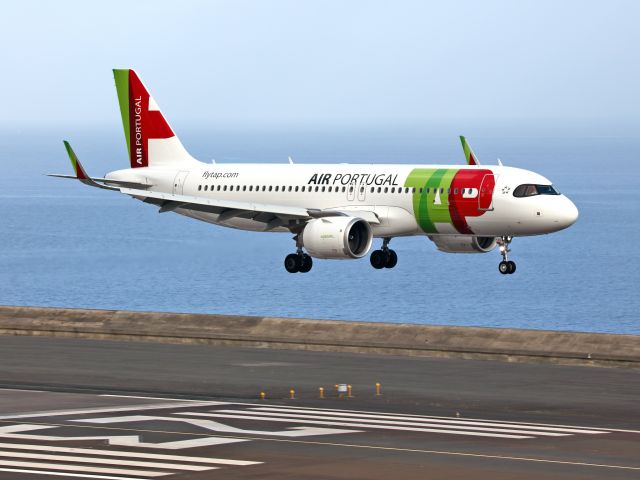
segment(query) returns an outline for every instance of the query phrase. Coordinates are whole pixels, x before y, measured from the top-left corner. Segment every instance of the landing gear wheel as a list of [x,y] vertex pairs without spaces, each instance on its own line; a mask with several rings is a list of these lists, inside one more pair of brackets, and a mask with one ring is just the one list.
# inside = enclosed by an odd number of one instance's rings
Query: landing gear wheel
[[516,263],[508,259],[508,254],[510,250],[509,246],[514,237],[508,236],[503,236],[496,240],[499,246],[499,250],[503,260],[499,264],[499,270],[501,274],[513,274],[516,270]]
[[499,270],[501,274],[509,274],[511,269],[508,261],[501,261],[499,264]]
[[376,269],[381,269],[385,267],[387,263],[387,256],[383,250],[376,250],[372,252],[370,258],[370,262],[372,266]]
[[388,254],[387,263],[386,261],[385,267],[389,269],[393,268],[397,265],[398,257],[395,251],[393,250],[388,250]]
[[303,254],[301,264],[299,268],[299,272],[304,273],[306,273],[310,271],[313,265],[312,257],[307,254]]
[[290,254],[286,256],[284,263],[285,269],[290,273],[296,273],[300,271],[301,264],[299,254]]

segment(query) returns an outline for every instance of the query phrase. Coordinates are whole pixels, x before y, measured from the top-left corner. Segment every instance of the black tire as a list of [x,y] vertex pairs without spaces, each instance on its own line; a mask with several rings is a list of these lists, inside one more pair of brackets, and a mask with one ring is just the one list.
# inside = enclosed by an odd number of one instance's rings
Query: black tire
[[381,269],[385,267],[387,259],[387,257],[382,250],[376,250],[372,252],[370,258],[370,262],[372,266],[376,269]]
[[510,267],[508,262],[506,261],[501,261],[499,264],[499,270],[501,274],[506,274],[510,273]]
[[286,270],[290,273],[296,273],[300,271],[300,262],[298,254],[290,254],[285,257],[284,265]]
[[388,252],[388,256],[387,261],[385,265],[385,267],[390,269],[395,267],[396,266],[398,261],[398,257],[395,251],[393,250],[389,250]]
[[512,274],[515,273],[516,269],[516,265],[515,262],[511,261],[506,262],[508,263],[509,269],[508,274]]
[[310,271],[313,265],[312,257],[307,254],[303,254],[302,260],[301,264],[299,268],[299,272],[304,273],[306,273]]

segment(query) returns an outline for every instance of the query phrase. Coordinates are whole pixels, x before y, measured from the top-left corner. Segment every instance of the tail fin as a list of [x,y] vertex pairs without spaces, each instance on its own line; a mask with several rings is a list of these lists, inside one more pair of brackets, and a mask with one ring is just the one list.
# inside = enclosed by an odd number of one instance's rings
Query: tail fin
[[114,75],[123,124],[130,161],[131,168],[135,168],[151,166],[177,166],[181,164],[197,162],[186,150],[171,128],[151,95],[134,70],[130,69],[113,69]]
[[467,142],[465,136],[460,136],[460,138],[464,152],[466,160],[468,165],[479,165],[480,163],[477,158],[470,146]]

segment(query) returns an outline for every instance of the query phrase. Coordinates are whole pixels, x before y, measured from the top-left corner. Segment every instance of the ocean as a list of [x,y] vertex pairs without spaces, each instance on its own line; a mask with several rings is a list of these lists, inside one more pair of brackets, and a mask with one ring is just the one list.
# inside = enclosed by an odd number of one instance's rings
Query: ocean
[[547,177],[580,208],[580,218],[572,228],[551,235],[514,239],[511,256],[519,267],[514,276],[498,273],[499,252],[474,255],[441,254],[426,237],[393,239],[392,246],[400,256],[394,270],[373,270],[367,258],[357,261],[316,260],[310,274],[287,274],[282,265],[285,255],[295,250],[290,234],[244,232],[206,224],[171,213],[158,214],[156,208],[115,193],[88,188],[74,181],[45,177],[44,173],[72,173],[61,140],[68,137],[90,174],[97,176],[127,165],[123,134],[116,123],[98,127],[5,128],[0,135],[0,236],[0,304],[298,317],[366,321],[544,329],[639,334],[640,226],[640,164],[637,135],[606,129],[606,135],[595,127],[504,124],[498,125],[469,121],[462,132],[455,125],[304,127],[213,127],[208,130],[177,128],[185,147],[202,161],[233,162],[286,162],[290,154],[297,163],[465,163],[457,134],[466,134],[481,162],[495,165],[497,156],[507,165],[531,169]]

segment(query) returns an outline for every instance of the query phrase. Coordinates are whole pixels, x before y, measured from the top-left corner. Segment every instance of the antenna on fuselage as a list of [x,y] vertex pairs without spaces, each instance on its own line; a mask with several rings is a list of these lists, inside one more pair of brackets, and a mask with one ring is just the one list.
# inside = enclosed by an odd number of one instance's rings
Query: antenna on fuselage
[[288,156],[289,165],[290,164],[292,164],[293,166],[294,162],[291,156]]
[[498,165],[502,167],[503,165],[503,164],[500,159],[500,158],[497,159]]

